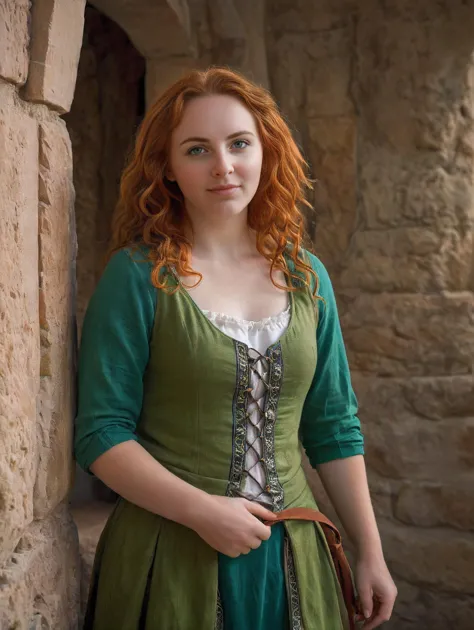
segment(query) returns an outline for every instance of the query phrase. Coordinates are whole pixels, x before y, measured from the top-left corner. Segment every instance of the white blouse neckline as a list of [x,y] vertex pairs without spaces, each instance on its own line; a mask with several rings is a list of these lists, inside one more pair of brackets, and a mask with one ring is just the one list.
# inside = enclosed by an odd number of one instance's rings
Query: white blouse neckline
[[259,330],[280,328],[288,323],[291,312],[291,303],[286,308],[278,314],[260,319],[261,320],[248,320],[236,317],[219,312],[212,311],[205,309],[201,310],[212,323],[224,325],[233,324],[246,329]]

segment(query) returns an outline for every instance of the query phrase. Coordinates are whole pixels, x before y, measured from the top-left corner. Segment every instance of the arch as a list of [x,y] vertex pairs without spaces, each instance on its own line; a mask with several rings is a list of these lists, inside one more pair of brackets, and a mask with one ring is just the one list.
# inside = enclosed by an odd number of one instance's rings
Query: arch
[[191,23],[189,7],[186,0],[93,0],[91,4],[122,27],[139,52],[147,59],[174,56],[197,56],[191,33]]

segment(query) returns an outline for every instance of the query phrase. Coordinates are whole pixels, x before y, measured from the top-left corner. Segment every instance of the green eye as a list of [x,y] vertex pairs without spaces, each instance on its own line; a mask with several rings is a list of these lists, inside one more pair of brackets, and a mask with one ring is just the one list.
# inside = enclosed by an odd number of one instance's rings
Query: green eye
[[[245,140],[236,140],[233,144],[232,146],[238,149],[243,149],[247,146],[249,146],[249,142]],[[235,146],[239,144],[242,146]]]
[[187,153],[189,155],[201,155],[200,151],[201,151],[205,150],[201,147],[193,147],[189,149]]

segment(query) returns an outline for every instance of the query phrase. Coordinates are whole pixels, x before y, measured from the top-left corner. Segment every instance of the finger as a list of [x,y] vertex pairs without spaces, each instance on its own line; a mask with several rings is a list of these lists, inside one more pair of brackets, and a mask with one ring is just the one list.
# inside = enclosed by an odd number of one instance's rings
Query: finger
[[274,513],[264,507],[260,503],[250,501],[246,501],[245,505],[248,511],[255,516],[264,520],[275,520],[276,516]]
[[359,587],[358,593],[360,602],[360,608],[363,615],[365,619],[369,619],[373,612],[373,592],[371,587],[361,586],[363,587]]
[[259,526],[256,528],[255,533],[261,541],[263,540],[267,540],[270,538],[271,534],[271,528],[268,526],[259,523]]
[[375,610],[373,618],[364,626],[364,630],[371,630],[379,626],[390,619],[392,613],[394,602],[390,601],[383,602],[378,602]]
[[256,538],[251,542],[250,547],[250,548],[254,550],[259,548],[261,546],[262,542],[262,540],[258,538]]

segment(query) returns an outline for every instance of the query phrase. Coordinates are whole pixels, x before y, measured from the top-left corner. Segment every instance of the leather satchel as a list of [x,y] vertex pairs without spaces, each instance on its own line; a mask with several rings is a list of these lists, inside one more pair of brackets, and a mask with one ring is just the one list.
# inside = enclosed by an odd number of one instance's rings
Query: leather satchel
[[341,588],[343,597],[349,618],[350,630],[356,630],[356,616],[361,614],[359,602],[355,592],[352,576],[349,564],[343,549],[341,536],[335,525],[325,516],[320,512],[314,509],[308,508],[289,508],[276,514],[277,518],[271,521],[266,521],[265,524],[271,526],[278,522],[286,520],[303,520],[316,522],[320,524],[325,535],[328,544],[335,569]]

